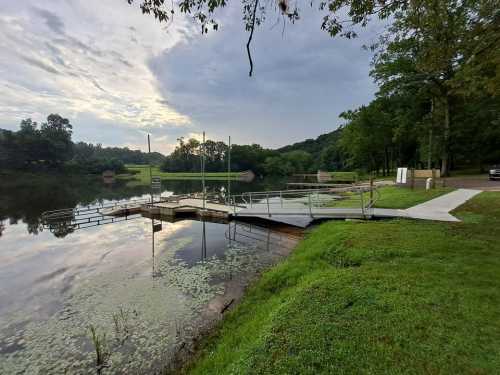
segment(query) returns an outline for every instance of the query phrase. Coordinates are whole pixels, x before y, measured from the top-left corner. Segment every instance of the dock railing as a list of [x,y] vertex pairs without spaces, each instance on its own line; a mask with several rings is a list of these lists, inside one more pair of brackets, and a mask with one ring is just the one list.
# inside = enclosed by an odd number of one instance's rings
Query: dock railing
[[243,208],[247,209],[245,213],[253,212],[257,215],[266,215],[270,217],[274,214],[285,215],[289,215],[306,214],[312,217],[324,208],[352,208],[361,210],[363,216],[368,215],[370,210],[375,202],[380,196],[378,189],[374,186],[368,186],[364,185],[343,188],[325,189],[308,189],[249,192],[237,195],[231,195],[228,200],[227,204],[233,208],[233,215],[237,216],[239,209]]

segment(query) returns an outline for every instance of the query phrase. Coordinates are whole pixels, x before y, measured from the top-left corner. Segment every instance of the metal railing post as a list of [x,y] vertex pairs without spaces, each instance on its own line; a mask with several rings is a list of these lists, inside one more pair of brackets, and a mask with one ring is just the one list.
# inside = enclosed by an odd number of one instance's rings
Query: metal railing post
[[252,194],[250,191],[249,196],[250,204],[250,208],[252,208]]
[[312,210],[311,194],[310,192],[308,195],[308,201],[309,211],[310,217],[313,217]]
[[267,204],[268,216],[271,217],[270,209],[269,200],[269,194],[266,195]]
[[362,188],[360,188],[360,194],[361,206],[361,210],[363,217],[364,219],[365,217],[364,200],[364,193]]
[[283,207],[283,200],[282,191],[280,191],[280,203],[282,209]]

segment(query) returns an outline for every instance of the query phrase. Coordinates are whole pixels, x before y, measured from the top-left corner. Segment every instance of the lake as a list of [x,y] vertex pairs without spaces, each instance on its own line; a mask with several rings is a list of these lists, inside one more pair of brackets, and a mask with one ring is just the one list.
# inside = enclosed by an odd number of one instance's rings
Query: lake
[[[107,185],[97,178],[49,176],[33,178],[24,177],[18,179],[4,178],[0,185],[0,374],[74,374],[153,373],[169,366],[177,353],[222,316],[222,312],[241,296],[246,285],[261,272],[287,255],[301,237],[302,232],[279,226],[267,227],[236,221],[223,223],[207,222],[190,219],[171,222],[134,215],[120,222],[81,229],[47,230],[42,224],[41,213],[48,210],[108,203],[117,200],[146,197],[150,188],[142,186],[129,187],[123,180]],[[162,187],[164,194],[176,194],[200,191],[200,181],[164,181]],[[233,192],[282,188],[283,182],[260,180],[254,183],[232,182]],[[224,183],[211,181],[207,183],[209,191],[217,191]],[[96,346],[100,353],[100,359],[96,361]]]

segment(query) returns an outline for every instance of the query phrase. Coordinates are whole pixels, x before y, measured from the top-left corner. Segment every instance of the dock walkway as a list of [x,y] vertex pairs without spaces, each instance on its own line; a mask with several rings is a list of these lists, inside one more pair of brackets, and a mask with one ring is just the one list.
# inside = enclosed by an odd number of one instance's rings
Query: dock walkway
[[[341,208],[321,206],[316,206],[307,203],[307,199],[299,198],[285,200],[274,197],[260,200],[251,204],[241,204],[229,205],[207,201],[203,208],[203,200],[195,198],[181,199],[175,202],[164,202],[153,204],[153,208],[161,215],[174,216],[181,213],[196,213],[202,216],[207,216],[233,218],[248,218],[255,217],[271,221],[293,225],[301,227],[305,227],[317,219],[361,219],[384,218],[406,218],[455,222],[460,220],[448,213],[480,192],[479,190],[460,189],[408,209],[361,208]],[[322,197],[319,193],[315,198]]]

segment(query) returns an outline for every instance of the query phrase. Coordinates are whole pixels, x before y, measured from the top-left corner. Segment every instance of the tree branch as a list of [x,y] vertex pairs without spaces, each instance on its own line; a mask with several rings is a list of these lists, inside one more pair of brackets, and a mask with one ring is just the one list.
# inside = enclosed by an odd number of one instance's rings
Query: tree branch
[[259,0],[255,0],[255,2],[252,17],[252,21],[251,25],[249,38],[246,45],[247,52],[249,60],[250,68],[249,75],[251,78],[253,71],[253,61],[251,56],[250,45],[253,37],[253,33],[255,28],[255,22],[257,9]]

